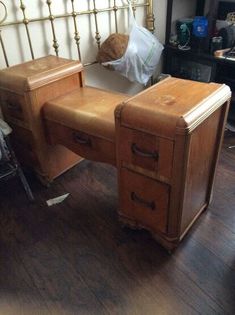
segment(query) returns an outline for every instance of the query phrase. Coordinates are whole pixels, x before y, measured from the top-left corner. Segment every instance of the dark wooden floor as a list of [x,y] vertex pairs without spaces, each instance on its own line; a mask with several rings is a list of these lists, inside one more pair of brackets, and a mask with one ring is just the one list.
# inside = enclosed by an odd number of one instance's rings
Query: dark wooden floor
[[[35,181],[30,182],[36,198],[35,204],[29,204],[21,187],[14,179],[1,186],[0,215],[0,315],[79,314],[157,315],[168,314],[235,314],[235,150],[227,149],[227,144],[235,143],[235,137],[227,136],[219,163],[213,201],[210,207],[199,219],[177,250],[171,256],[155,242],[147,232],[121,228],[115,211],[117,206],[116,170],[110,166],[85,161],[55,181],[50,188],[43,187]],[[46,200],[67,192],[71,194],[62,204],[47,208]]]

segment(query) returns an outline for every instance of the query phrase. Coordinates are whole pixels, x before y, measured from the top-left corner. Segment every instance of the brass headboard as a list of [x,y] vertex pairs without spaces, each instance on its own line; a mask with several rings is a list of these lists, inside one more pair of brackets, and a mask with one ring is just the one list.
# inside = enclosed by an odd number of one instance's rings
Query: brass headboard
[[[108,19],[112,21],[113,28],[109,26],[109,33],[118,32],[124,22],[120,16],[120,12],[128,12],[128,0],[87,0],[82,2],[87,4],[87,8],[83,10],[79,10],[78,6],[81,1],[77,0],[61,0],[65,9],[63,14],[56,14],[56,4],[58,7],[58,0],[37,0],[39,1],[15,0],[10,1],[4,0],[0,0],[0,58],[3,59],[0,64],[9,67],[11,64],[9,56],[10,50],[16,49],[13,38],[9,48],[9,34],[8,37],[8,48],[6,44],[7,32],[10,29],[18,34],[24,34],[25,41],[24,42],[23,52],[27,51],[28,55],[25,59],[33,59],[37,57],[35,51],[34,43],[37,36],[35,24],[38,23],[39,27],[44,29],[44,35],[50,34],[51,42],[42,43],[46,47],[53,48],[54,53],[58,56],[60,55],[60,49],[65,44],[73,47],[76,51],[76,57],[86,66],[95,63],[95,60],[86,60],[81,51],[83,39],[83,32],[80,26],[80,20],[82,16],[87,16],[89,21],[88,25],[90,29],[86,28],[86,30],[90,35],[90,40],[93,40],[94,47],[89,48],[98,50],[103,39],[106,39],[101,35],[100,28],[104,20],[103,13],[108,14]],[[144,9],[144,15],[145,25],[152,33],[154,29],[153,0],[132,0],[132,5],[135,13],[141,8]],[[58,38],[59,33],[57,30],[57,21],[63,19],[67,24],[67,31],[70,30],[71,34],[67,36],[67,43],[61,43]],[[40,13],[40,17],[30,17],[31,7],[37,3]],[[8,21],[9,17],[8,14],[10,9],[16,13],[11,21]],[[108,5],[102,7],[100,3]]]

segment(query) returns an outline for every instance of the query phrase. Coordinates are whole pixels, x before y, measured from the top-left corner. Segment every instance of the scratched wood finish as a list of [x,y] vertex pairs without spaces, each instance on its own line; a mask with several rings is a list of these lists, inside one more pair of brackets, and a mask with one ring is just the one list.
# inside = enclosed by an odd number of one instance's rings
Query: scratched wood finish
[[[155,242],[147,232],[122,228],[118,222],[116,213],[117,201],[116,169],[107,165],[84,161],[59,178],[47,189],[40,185],[33,177],[29,178],[36,200],[35,204],[29,204],[21,185],[14,179],[0,186],[1,195],[0,202],[0,313],[6,315],[18,314],[29,315],[122,314],[126,315],[187,314],[235,314],[235,274],[234,269],[235,235],[234,236],[235,216],[234,208],[235,198],[234,192],[235,182],[234,169],[235,151],[228,149],[228,145],[235,144],[235,135],[228,134],[219,163],[216,177],[213,202],[194,225],[190,233],[182,242],[180,247],[171,256]],[[66,192],[72,194],[62,203],[50,208],[46,206],[45,201]]]

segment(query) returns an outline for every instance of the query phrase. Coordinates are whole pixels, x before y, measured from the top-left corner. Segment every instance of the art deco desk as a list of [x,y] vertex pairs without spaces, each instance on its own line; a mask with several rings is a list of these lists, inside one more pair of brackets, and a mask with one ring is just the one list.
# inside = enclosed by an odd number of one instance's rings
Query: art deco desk
[[[1,71],[0,86],[1,101],[6,120],[16,129],[21,128],[28,136],[23,141],[29,141],[35,149],[35,154],[48,174],[47,179],[55,177],[56,172],[52,172],[45,160],[54,152],[53,159],[68,160],[67,154],[75,153],[85,158],[113,164],[118,168],[119,204],[118,212],[121,221],[133,227],[148,229],[161,244],[168,249],[176,247],[195,220],[208,205],[211,199],[216,167],[220,150],[229,101],[231,95],[230,90],[226,85],[202,83],[173,78],[168,78],[132,97],[85,86],[82,77],[82,66],[77,62],[50,56]],[[12,111],[23,118],[23,123],[17,124],[19,117],[11,116]],[[61,145],[61,150],[57,151],[56,146]],[[18,110],[19,105],[23,110]],[[63,151],[66,147],[69,151]]]

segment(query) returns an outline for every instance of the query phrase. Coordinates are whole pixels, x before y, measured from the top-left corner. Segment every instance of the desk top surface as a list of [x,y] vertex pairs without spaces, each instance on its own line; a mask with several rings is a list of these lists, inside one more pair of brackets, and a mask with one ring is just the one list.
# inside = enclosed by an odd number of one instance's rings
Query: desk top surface
[[23,91],[32,90],[53,81],[74,73],[79,72],[83,70],[82,64],[78,61],[71,60],[51,55],[44,57],[33,60],[4,69],[0,71],[0,88],[9,90],[22,92]]
[[[150,127],[159,130],[159,128],[169,129],[169,134],[174,135],[176,128],[189,131],[202,121],[223,104],[231,98],[231,92],[229,87],[223,84],[209,83],[205,83],[181,79],[170,77],[147,89],[128,100],[122,107],[122,123],[130,126],[137,125],[141,129],[145,129]],[[136,115],[132,115],[134,111]]]

